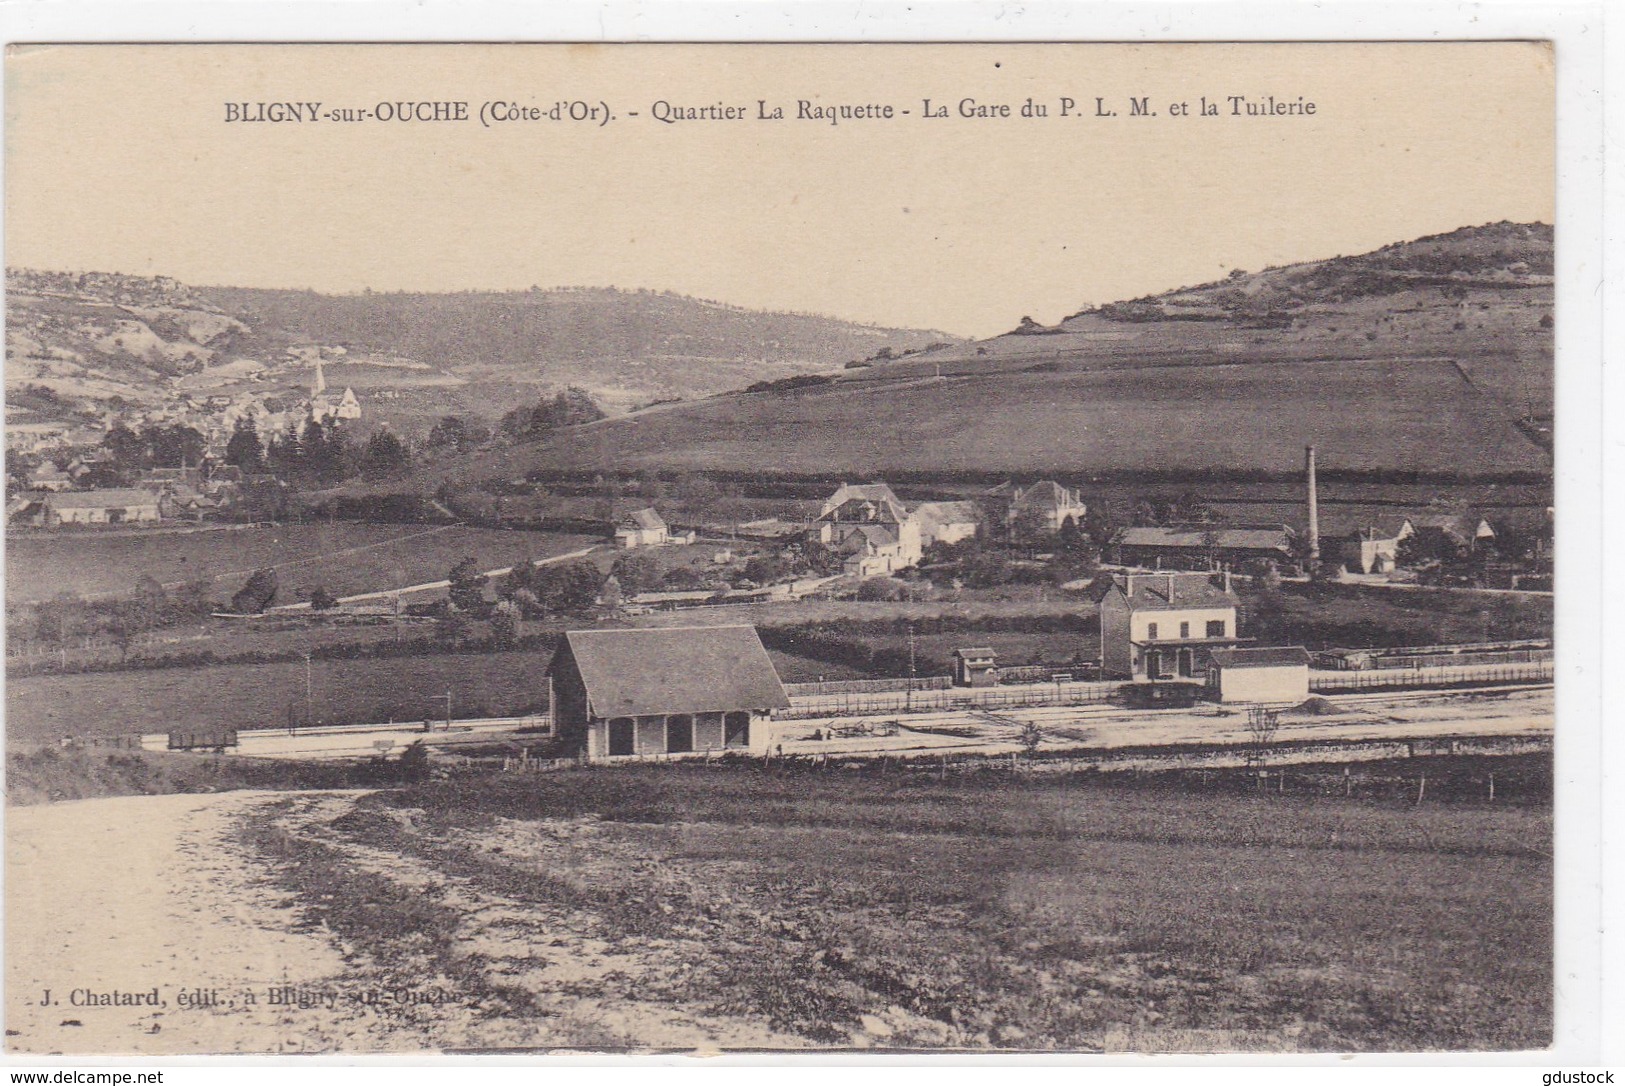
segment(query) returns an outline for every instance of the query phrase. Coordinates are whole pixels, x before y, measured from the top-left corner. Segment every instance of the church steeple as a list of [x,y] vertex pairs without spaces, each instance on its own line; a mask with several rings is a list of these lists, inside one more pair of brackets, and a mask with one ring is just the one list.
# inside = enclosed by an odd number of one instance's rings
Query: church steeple
[[311,396],[319,396],[324,393],[327,387],[322,368],[322,363],[319,354],[315,361],[315,372],[313,382]]

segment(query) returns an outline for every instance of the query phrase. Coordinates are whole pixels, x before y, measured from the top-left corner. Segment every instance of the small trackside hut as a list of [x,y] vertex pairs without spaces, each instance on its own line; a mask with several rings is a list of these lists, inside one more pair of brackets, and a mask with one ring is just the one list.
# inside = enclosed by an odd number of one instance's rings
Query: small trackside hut
[[986,687],[996,685],[998,680],[996,656],[994,650],[989,647],[958,648],[953,654],[953,684],[959,687]]
[[1299,705],[1308,698],[1310,655],[1304,647],[1286,647],[1232,648],[1213,650],[1207,675],[1208,695],[1222,703],[1244,702],[1267,705]]
[[768,723],[774,710],[788,707],[789,700],[754,626],[567,631],[546,671],[557,734],[588,761],[715,751],[765,752],[769,745]]

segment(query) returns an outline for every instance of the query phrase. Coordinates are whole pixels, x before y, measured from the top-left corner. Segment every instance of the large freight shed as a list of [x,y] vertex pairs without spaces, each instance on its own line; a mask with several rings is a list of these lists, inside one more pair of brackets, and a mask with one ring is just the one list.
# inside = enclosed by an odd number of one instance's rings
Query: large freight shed
[[1213,651],[1207,677],[1209,694],[1221,702],[1297,705],[1305,701],[1309,694],[1308,677],[1310,656],[1303,647],[1220,648]]
[[557,734],[591,761],[625,757],[735,750],[761,752],[768,747],[767,721],[774,710],[788,707],[789,699],[753,626],[568,631],[546,671]]

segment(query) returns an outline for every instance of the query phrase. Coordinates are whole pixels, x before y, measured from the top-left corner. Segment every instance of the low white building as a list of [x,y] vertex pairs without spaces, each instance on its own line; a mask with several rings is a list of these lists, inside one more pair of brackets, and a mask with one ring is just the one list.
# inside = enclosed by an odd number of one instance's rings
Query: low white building
[[646,508],[629,513],[621,522],[614,533],[617,547],[628,549],[663,545],[671,541],[668,525],[653,508]]
[[914,509],[914,516],[919,520],[922,547],[928,547],[935,543],[954,544],[974,537],[978,532],[982,518],[981,508],[974,502],[968,501],[923,502]]
[[1267,705],[1299,705],[1309,697],[1309,653],[1302,647],[1233,648],[1212,650],[1207,675],[1207,685],[1211,696],[1223,703],[1247,703]]
[[42,502],[41,523],[45,528],[76,524],[154,523],[160,520],[159,499],[154,493],[137,489],[107,489],[84,491],[69,491],[46,494]]
[[766,753],[771,739],[769,725],[774,711],[788,707],[790,702],[754,626],[566,631],[545,673],[555,729],[561,739],[589,761],[711,752]]

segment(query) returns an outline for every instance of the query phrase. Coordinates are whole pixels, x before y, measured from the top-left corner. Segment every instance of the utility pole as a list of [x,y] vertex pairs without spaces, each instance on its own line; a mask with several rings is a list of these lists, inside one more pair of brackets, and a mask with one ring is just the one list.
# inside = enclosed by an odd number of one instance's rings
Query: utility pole
[[306,705],[307,709],[306,716],[307,725],[313,722],[313,695],[312,672],[312,653],[307,650],[304,654],[305,666]]
[[906,701],[907,708],[912,710],[912,695],[915,689],[916,665],[915,641],[913,625],[911,621],[907,627],[909,662],[909,678]]

